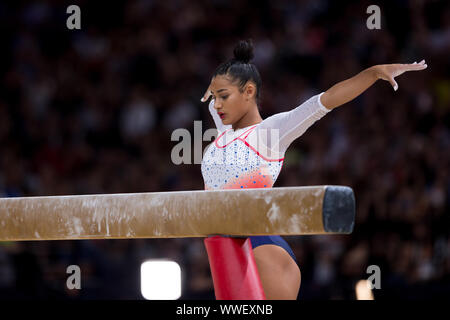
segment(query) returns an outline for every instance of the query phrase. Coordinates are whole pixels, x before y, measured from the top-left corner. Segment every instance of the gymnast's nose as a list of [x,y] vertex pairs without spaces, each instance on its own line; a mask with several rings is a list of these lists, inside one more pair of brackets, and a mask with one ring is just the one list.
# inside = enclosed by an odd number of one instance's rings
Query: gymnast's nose
[[214,98],[214,107],[218,112],[220,108],[221,110],[222,108],[222,103],[220,103],[216,100]]

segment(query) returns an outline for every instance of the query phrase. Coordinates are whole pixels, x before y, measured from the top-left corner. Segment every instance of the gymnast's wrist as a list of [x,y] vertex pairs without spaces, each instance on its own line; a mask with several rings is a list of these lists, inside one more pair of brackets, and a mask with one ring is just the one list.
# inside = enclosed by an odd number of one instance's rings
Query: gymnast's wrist
[[380,65],[375,65],[373,66],[368,68],[367,70],[369,74],[370,74],[374,81],[378,81],[376,80],[380,79]]

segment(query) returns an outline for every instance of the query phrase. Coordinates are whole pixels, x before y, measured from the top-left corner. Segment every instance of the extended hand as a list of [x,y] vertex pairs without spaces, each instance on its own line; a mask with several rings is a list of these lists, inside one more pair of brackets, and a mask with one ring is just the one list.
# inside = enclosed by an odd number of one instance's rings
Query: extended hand
[[375,68],[375,73],[378,79],[389,81],[393,87],[395,91],[398,89],[398,85],[394,78],[402,74],[407,71],[417,71],[422,70],[427,68],[427,64],[425,64],[425,60],[423,60],[419,63],[415,62],[411,64],[391,64],[377,65]]

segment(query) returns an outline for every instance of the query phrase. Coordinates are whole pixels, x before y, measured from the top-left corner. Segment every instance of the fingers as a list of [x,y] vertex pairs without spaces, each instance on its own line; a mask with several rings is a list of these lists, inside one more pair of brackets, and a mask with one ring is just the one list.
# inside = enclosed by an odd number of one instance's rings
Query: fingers
[[418,63],[416,62],[410,64],[406,64],[396,65],[396,66],[393,70],[387,77],[387,79],[391,84],[395,92],[396,91],[398,90],[398,85],[394,78],[402,74],[407,71],[416,71],[423,70],[427,68],[427,65],[424,59]]
[[202,102],[203,102],[207,101],[211,94],[209,90],[207,91],[206,91],[204,95],[200,100]]
[[397,91],[398,87],[398,85],[396,81],[395,82],[394,78],[391,77],[388,79],[391,84],[393,87],[394,91]]
[[204,102],[208,100],[211,95],[211,91],[209,86],[208,88],[201,99],[199,100],[202,102]]
[[423,60],[418,63],[416,62],[406,65],[408,66],[407,70],[410,71],[414,71],[423,70],[427,68],[427,63],[426,65],[425,60]]

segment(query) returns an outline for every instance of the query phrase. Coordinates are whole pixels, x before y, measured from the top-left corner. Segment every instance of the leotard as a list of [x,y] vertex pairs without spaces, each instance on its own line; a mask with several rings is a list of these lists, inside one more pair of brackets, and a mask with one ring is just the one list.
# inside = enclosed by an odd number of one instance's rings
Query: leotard
[[[299,137],[313,124],[331,110],[324,107],[319,99],[323,92],[312,97],[292,110],[275,114],[265,119],[261,122],[247,127],[234,130],[231,125],[224,125],[214,107],[214,98],[209,104],[209,110],[214,120],[218,133],[217,138],[207,147],[202,160],[201,169],[204,181],[205,190],[257,188],[271,188],[275,182],[282,168],[285,153],[290,144]],[[282,247],[297,261],[293,251],[281,236],[250,236],[253,248],[265,244],[274,244]]]

